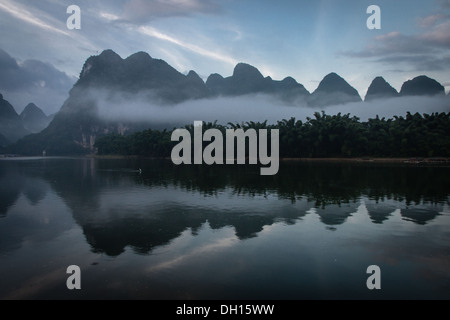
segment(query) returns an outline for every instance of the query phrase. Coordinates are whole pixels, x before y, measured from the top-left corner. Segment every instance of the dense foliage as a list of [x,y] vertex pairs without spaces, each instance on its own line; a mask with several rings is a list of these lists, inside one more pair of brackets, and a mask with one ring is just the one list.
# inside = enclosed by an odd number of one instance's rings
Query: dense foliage
[[[244,124],[229,124],[225,126],[216,123],[207,123],[203,124],[203,131],[212,128],[220,129],[224,134],[226,129],[280,129],[280,157],[286,158],[293,157],[311,158],[326,157],[446,157],[450,156],[450,113],[416,114],[407,113],[406,117],[396,117],[389,119],[377,117],[362,123],[357,117],[352,117],[348,114],[329,115],[316,112],[313,118],[307,118],[306,122],[298,121],[294,118],[280,121],[273,125],[268,125],[267,121],[262,123],[248,122]],[[171,141],[172,131],[145,130],[131,135],[108,135],[97,139],[96,146],[100,155],[130,155],[156,157],[170,157],[171,151],[176,142]],[[190,131],[192,136],[193,126],[189,125],[185,127]]]

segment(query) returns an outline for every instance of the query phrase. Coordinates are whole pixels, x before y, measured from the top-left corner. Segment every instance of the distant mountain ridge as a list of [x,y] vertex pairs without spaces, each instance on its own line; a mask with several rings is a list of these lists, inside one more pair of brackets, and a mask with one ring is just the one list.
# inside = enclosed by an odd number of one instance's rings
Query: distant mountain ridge
[[10,143],[10,142],[4,135],[0,134],[0,147],[5,147],[9,145]]
[[0,140],[2,140],[2,144],[5,144],[5,142],[15,142],[26,135],[31,133],[24,128],[22,121],[20,117],[17,113],[12,105],[8,101],[4,100],[3,96],[4,95],[0,94],[0,134],[2,137]]
[[100,55],[91,57],[86,61],[81,72],[80,77],[74,88],[82,89],[89,88],[106,88],[112,90],[118,90],[130,93],[134,93],[147,91],[149,97],[164,103],[177,103],[191,99],[198,99],[207,97],[209,93],[204,83],[198,75],[193,71],[186,76],[176,70],[164,61],[158,59],[154,59],[148,54],[144,52],[139,52],[132,55],[125,59],[123,59],[112,50],[105,50]]
[[[146,92],[151,99],[168,104],[182,102],[188,100],[224,96],[239,96],[251,94],[268,94],[292,101],[298,100],[305,101],[311,106],[323,106],[363,101],[358,92],[344,78],[333,72],[325,76],[317,88],[312,94],[301,84],[291,77],[287,77],[280,81],[274,80],[270,77],[264,77],[257,68],[246,63],[238,63],[231,76],[225,77],[216,73],[210,75],[205,83],[193,69],[186,75],[179,72],[163,60],[152,58],[148,53],[138,52],[124,59],[110,49],[103,51],[100,55],[90,57],[85,63],[81,72],[80,77],[74,88],[107,88],[113,90],[119,90],[131,93]],[[436,81],[425,76],[420,76],[404,83],[400,94],[382,77],[375,78],[368,90],[366,100],[398,96],[413,95],[427,95],[440,94],[445,91],[443,86]]]
[[47,127],[50,122],[52,118],[47,116],[42,110],[33,103],[29,103],[25,108],[20,115],[22,121],[25,128],[32,133],[37,133],[41,131]]
[[[68,98],[48,126],[38,134],[27,137],[20,142],[18,149],[23,150],[30,154],[41,154],[44,149],[49,154],[78,154],[95,152],[94,145],[97,137],[112,133],[122,134],[148,128],[152,119],[142,119],[142,124],[130,123],[123,121],[108,121],[100,119],[96,97],[92,95],[100,90],[106,92],[109,99],[114,102],[116,92],[132,100],[136,94],[152,103],[166,105],[177,104],[185,101],[223,96],[234,97],[252,94],[262,94],[271,95],[291,103],[318,107],[362,101],[358,91],[343,78],[334,72],[324,77],[315,91],[311,94],[291,76],[279,81],[263,76],[257,68],[245,63],[239,63],[230,77],[224,77],[218,74],[211,74],[205,83],[195,71],[191,71],[185,76],[163,60],[153,58],[145,52],[138,52],[124,59],[111,50],[105,50],[99,55],[88,58],[82,68],[79,79],[70,91]],[[420,77],[413,79],[411,83],[405,83],[399,95],[382,77],[375,79],[368,91],[366,100],[381,98],[391,96],[441,93],[443,88],[436,80]],[[414,90],[421,83],[427,87],[423,90]],[[127,108],[126,103],[123,108]]]
[[245,63],[239,63],[235,68],[232,76],[225,78],[218,74],[213,74],[209,76],[206,82],[206,85],[212,96],[238,96],[250,94],[272,94],[283,98],[292,101],[299,98],[304,98],[310,94],[304,87],[304,86],[296,82],[292,77],[288,77],[280,81],[276,81],[269,77],[264,77],[257,68]]
[[0,146],[4,147],[9,144],[15,142],[23,137],[32,133],[37,133],[45,129],[53,118],[53,116],[46,116],[42,110],[33,103],[28,104],[21,113],[19,116],[14,107],[6,100],[4,99],[2,94],[0,94]]

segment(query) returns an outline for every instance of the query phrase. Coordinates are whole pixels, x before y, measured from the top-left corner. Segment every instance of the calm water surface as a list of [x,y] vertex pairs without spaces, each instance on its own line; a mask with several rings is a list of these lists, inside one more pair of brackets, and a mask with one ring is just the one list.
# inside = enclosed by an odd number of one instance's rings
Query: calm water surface
[[[170,161],[140,160],[46,159],[0,160],[0,299],[309,299],[450,299],[450,168],[376,164],[302,163],[282,163],[278,175],[271,177],[259,177],[259,166],[174,166]],[[66,287],[68,265],[80,265],[82,287],[81,291],[69,291]],[[366,288],[367,268],[370,264],[381,267],[381,290],[371,291]]]

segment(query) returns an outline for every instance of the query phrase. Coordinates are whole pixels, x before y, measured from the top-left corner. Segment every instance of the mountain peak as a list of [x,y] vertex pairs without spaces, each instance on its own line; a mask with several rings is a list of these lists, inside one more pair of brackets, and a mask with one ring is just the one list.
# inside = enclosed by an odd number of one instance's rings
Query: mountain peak
[[[204,80],[194,71],[192,70],[187,74],[186,79],[189,81],[193,83],[197,83],[197,84],[202,86],[203,88],[204,86],[207,91],[208,89],[206,86]],[[209,96],[209,91],[208,94]]]
[[368,89],[365,99],[367,101],[380,98],[397,97],[398,93],[383,77],[379,76],[372,81],[372,82]]
[[339,90],[338,87],[341,86],[345,86],[345,87],[349,86],[348,82],[343,78],[336,73],[335,72],[331,72],[324,77],[320,83],[318,89],[331,89],[336,88],[334,89]]
[[111,49],[108,49],[103,51],[100,55],[96,56],[92,56],[88,58],[83,66],[82,70],[80,74],[80,80],[86,80],[84,79],[93,73],[103,73],[105,72],[109,74],[112,72],[108,69],[113,65],[119,65],[124,61],[121,57]]
[[0,95],[0,135],[4,136],[9,142],[14,142],[26,135],[30,133],[25,129],[19,116],[12,105],[8,101],[4,100],[2,95]]
[[350,102],[357,102],[362,101],[360,96],[356,89],[351,86],[348,82],[336,73],[332,72],[324,77],[324,78],[320,83],[317,89],[314,91],[309,100],[309,104],[313,106],[322,106],[338,104],[342,104]]
[[219,80],[219,81],[224,79],[225,78],[221,75],[217,73],[215,73],[211,74],[208,78],[207,81],[215,81]]
[[352,96],[359,96],[358,92],[344,79],[336,73],[332,72],[324,77],[324,78],[320,83],[315,92],[325,92],[329,93],[334,92],[342,92]]
[[29,103],[25,108],[20,115],[21,118],[24,119],[30,116],[37,116],[42,117],[40,116],[47,117],[43,111],[33,103]]
[[187,78],[196,79],[201,79],[200,77],[195,71],[191,70],[190,70],[187,75]]
[[236,66],[233,73],[233,77],[244,78],[259,79],[263,79],[264,77],[263,76],[257,68],[248,64],[244,63],[240,63],[236,65]]
[[324,77],[323,81],[329,80],[333,80],[333,79],[337,80],[337,79],[341,80],[345,80],[343,78],[336,73],[334,72],[332,72],[328,74]]
[[280,82],[287,84],[298,84],[298,82],[293,78],[289,76],[285,78]]
[[[286,77],[281,81],[280,82],[284,88],[290,89],[294,88],[298,88],[300,87],[304,89],[306,91],[302,85],[297,82],[294,78],[290,77]],[[309,94],[309,92],[306,93]]]
[[42,110],[33,103],[29,103],[25,108],[20,115],[24,126],[27,130],[33,133],[39,132],[46,128],[50,121],[50,120],[45,114]]
[[18,115],[14,108],[8,101],[3,99],[3,95],[0,94],[0,117],[3,118],[14,119],[18,117]]
[[100,59],[110,61],[118,60],[122,60],[122,59],[117,53],[110,49],[105,49],[101,54],[97,56]]
[[405,96],[430,95],[445,94],[445,89],[439,82],[424,75],[422,75],[410,80],[406,81],[401,88],[400,95]]
[[153,59],[148,53],[140,51],[131,55],[124,60],[127,62],[140,63],[144,63],[150,61],[154,60]]
[[326,89],[337,90],[339,85],[340,86],[345,86],[349,84],[340,76],[336,73],[332,72],[332,73],[327,74],[320,83],[318,89]]
[[207,87],[213,95],[220,95],[225,93],[224,90],[224,86],[225,80],[223,76],[217,73],[215,73],[210,75],[207,79],[206,84]]
[[372,84],[377,85],[375,86],[380,86],[388,84],[388,82],[381,76],[377,76],[372,82]]

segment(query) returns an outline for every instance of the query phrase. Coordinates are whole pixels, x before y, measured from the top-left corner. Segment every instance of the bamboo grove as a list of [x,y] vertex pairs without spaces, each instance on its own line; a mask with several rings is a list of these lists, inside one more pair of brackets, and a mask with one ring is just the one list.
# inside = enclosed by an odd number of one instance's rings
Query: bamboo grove
[[[307,118],[305,122],[293,118],[286,120],[279,121],[275,124],[267,124],[267,122],[249,122],[238,124],[229,123],[225,125],[215,123],[204,123],[203,130],[215,128],[223,132],[227,129],[279,129],[280,137],[280,157],[285,158],[376,157],[450,157],[450,113],[415,114],[407,113],[405,117],[397,116],[389,119],[376,117],[367,121],[362,121],[358,118],[349,114],[328,115],[324,112],[316,112],[313,117]],[[151,129],[127,135],[112,134],[98,138],[95,145],[99,155],[115,155],[153,157],[170,157],[170,153],[175,143],[171,141],[171,130],[155,130]],[[192,132],[193,124],[184,127]]]

